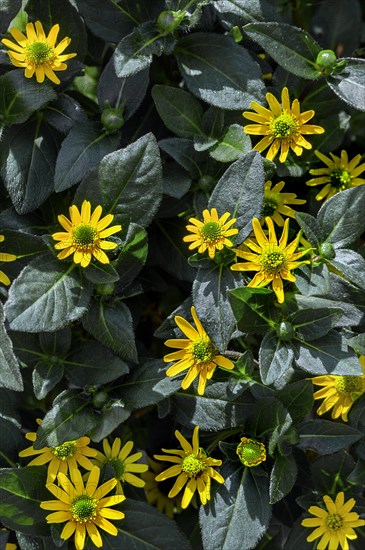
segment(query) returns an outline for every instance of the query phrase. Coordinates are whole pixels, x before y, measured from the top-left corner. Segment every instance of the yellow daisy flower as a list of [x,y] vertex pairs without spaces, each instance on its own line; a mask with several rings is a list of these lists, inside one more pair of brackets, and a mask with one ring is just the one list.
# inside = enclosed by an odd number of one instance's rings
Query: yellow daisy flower
[[219,353],[204,329],[196,313],[196,309],[192,305],[191,313],[196,326],[196,329],[187,321],[183,317],[175,316],[175,322],[188,339],[170,339],[165,342],[165,346],[173,348],[178,348],[178,350],[164,356],[164,362],[178,361],[168,369],[165,374],[171,377],[179,374],[185,370],[189,370],[186,375],[181,384],[182,389],[188,389],[194,380],[199,376],[198,389],[198,394],[203,396],[207,380],[211,379],[217,366],[230,370],[234,368],[233,362],[221,355]]
[[365,184],[365,179],[357,177],[365,171],[365,163],[359,165],[361,158],[360,154],[356,155],[351,161],[349,161],[347,152],[342,149],[340,157],[330,153],[332,159],[316,150],[315,155],[327,166],[326,168],[312,169],[308,172],[312,175],[320,177],[310,179],[305,183],[309,186],[316,186],[326,184],[315,197],[318,201],[328,199],[339,192],[349,188]]
[[121,439],[116,437],[111,447],[107,439],[103,439],[103,446],[104,454],[97,450],[96,459],[96,464],[101,467],[105,464],[110,464],[115,474],[115,478],[117,481],[116,487],[117,489],[116,494],[123,494],[122,484],[126,482],[136,487],[143,488],[145,484],[143,480],[135,475],[137,473],[139,474],[147,471],[149,466],[136,462],[142,458],[142,452],[130,454],[134,445],[133,441],[128,441],[121,449]]
[[186,229],[192,233],[183,238],[183,242],[190,242],[189,251],[197,247],[200,254],[208,250],[209,258],[213,259],[216,251],[222,250],[225,246],[232,247],[233,243],[228,237],[238,234],[238,229],[230,227],[236,222],[236,217],[228,220],[231,215],[229,212],[225,212],[219,219],[216,207],[212,208],[210,212],[207,208],[203,212],[203,222],[195,218],[189,218],[189,222],[193,225],[187,225]]
[[281,193],[285,185],[284,181],[279,182],[272,187],[272,183],[270,180],[265,183],[264,190],[264,201],[263,205],[261,223],[264,223],[265,217],[271,217],[272,219],[278,226],[283,227],[284,223],[283,215],[287,217],[295,218],[296,213],[289,205],[298,205],[305,204],[307,200],[297,199],[296,193]]
[[149,457],[147,458],[149,470],[140,475],[146,483],[144,488],[146,496],[147,502],[157,508],[161,512],[172,519],[173,519],[175,513],[181,510],[181,503],[182,495],[177,495],[173,498],[169,498],[168,494],[172,487],[171,480],[159,482],[156,481],[156,475],[160,474],[164,469],[163,465],[156,462]]
[[30,78],[35,74],[37,82],[42,83],[46,77],[56,84],[60,84],[60,81],[54,72],[67,70],[67,65],[65,61],[76,56],[77,53],[61,54],[67,48],[71,41],[69,37],[64,37],[56,47],[56,40],[61,27],[57,24],[52,27],[47,37],[41,22],[36,20],[35,24],[29,22],[26,26],[26,36],[20,31],[14,27],[10,29],[10,33],[17,43],[12,42],[6,38],[2,39],[2,43],[9,48],[8,54],[13,65],[17,67],[25,68],[24,74],[26,78]]
[[[39,466],[48,463],[47,483],[54,481],[59,472],[65,474],[73,469],[77,469],[79,465],[88,470],[92,470],[93,466],[88,457],[94,457],[98,454],[96,450],[88,447],[90,441],[89,437],[84,436],[76,440],[66,441],[61,445],[54,447],[46,447],[39,449],[34,449],[33,445],[23,450],[19,454],[20,457],[26,457],[39,455],[30,462],[27,466]],[[35,442],[38,435],[34,432],[29,432],[24,436],[30,441]],[[40,425],[41,422],[38,418],[37,421]]]
[[244,132],[251,135],[261,135],[265,136],[253,148],[261,153],[270,146],[265,158],[273,161],[280,149],[280,155],[279,159],[282,163],[286,161],[290,147],[298,157],[302,154],[303,148],[311,150],[312,146],[302,135],[315,134],[321,134],[325,131],[321,126],[305,124],[315,115],[315,111],[311,110],[300,113],[300,102],[296,99],[290,104],[288,88],[284,87],[281,94],[281,105],[272,93],[267,93],[266,98],[269,106],[269,110],[256,102],[249,103],[251,107],[255,112],[242,112],[244,117],[256,123],[244,126]]
[[309,543],[321,537],[321,539],[316,545],[317,550],[325,550],[328,546],[328,550],[337,550],[338,546],[343,550],[349,550],[348,539],[353,540],[357,538],[354,528],[365,525],[365,520],[359,519],[359,515],[355,512],[350,512],[356,503],[353,497],[346,502],[344,502],[344,492],[339,492],[334,502],[328,495],[323,496],[323,500],[326,506],[326,510],[318,506],[311,506],[307,511],[315,517],[313,518],[306,518],[300,524],[305,527],[314,527],[315,529],[306,539]]
[[76,550],[83,550],[85,543],[86,535],[88,535],[93,543],[98,548],[102,547],[103,543],[99,528],[114,536],[118,535],[118,529],[108,520],[122,520],[126,515],[122,512],[110,508],[124,501],[124,495],[105,496],[118,484],[115,479],[109,480],[98,487],[100,475],[100,470],[96,465],[90,473],[88,480],[85,486],[80,472],[77,468],[70,470],[71,480],[62,473],[58,474],[57,478],[60,486],[52,483],[45,486],[58,500],[43,501],[40,505],[42,509],[54,511],[46,517],[47,523],[62,523],[67,522],[60,535],[61,539],[67,540],[74,534],[74,542]]
[[155,477],[156,481],[163,481],[172,477],[178,476],[172,488],[168,494],[169,498],[174,498],[183,488],[186,485],[182,499],[181,508],[186,509],[190,503],[197,489],[202,504],[205,505],[210,499],[211,478],[215,480],[219,483],[224,483],[224,478],[217,472],[213,468],[213,466],[220,466],[222,461],[208,457],[205,451],[199,447],[199,440],[198,436],[199,426],[195,426],[192,439],[192,446],[177,429],[174,434],[181,444],[182,450],[171,450],[161,449],[166,453],[170,453],[170,455],[154,455],[155,459],[173,463],[175,464]]
[[52,239],[61,241],[54,245],[56,249],[62,251],[56,256],[60,259],[64,259],[72,254],[74,263],[79,264],[84,268],[88,266],[93,256],[102,264],[108,264],[110,261],[104,250],[112,250],[116,248],[117,244],[103,239],[120,231],[123,226],[117,225],[107,228],[114,219],[114,215],[108,214],[100,220],[102,212],[102,206],[98,205],[91,215],[91,205],[89,201],[84,200],[81,207],[81,214],[75,204],[69,208],[70,220],[65,215],[58,215],[58,221],[67,232],[57,232],[52,235]]
[[295,253],[301,236],[301,231],[297,236],[290,244],[287,244],[289,228],[289,217],[285,221],[282,235],[278,243],[273,222],[271,218],[267,217],[265,219],[269,231],[268,238],[265,234],[258,219],[254,218],[252,223],[256,241],[250,238],[244,242],[245,247],[248,247],[251,251],[239,249],[235,250],[237,257],[247,260],[247,263],[237,263],[231,266],[231,269],[237,271],[259,271],[247,286],[250,287],[263,287],[271,283],[279,303],[284,303],[283,279],[291,282],[295,282],[296,278],[290,271],[305,263],[311,263],[308,261],[296,261],[309,251],[307,249]]
[[315,377],[311,379],[314,385],[323,386],[320,390],[316,391],[313,395],[314,399],[324,399],[320,406],[316,411],[318,415],[322,415],[332,409],[331,416],[334,420],[340,417],[344,422],[348,422],[348,414],[353,404],[359,397],[365,393],[365,356],[360,356],[359,361],[362,367],[364,375],[360,376],[344,375],[324,375]]
[[[17,256],[13,254],[5,253],[0,253],[0,263],[5,262],[11,262],[17,259]],[[7,286],[10,285],[10,280],[8,276],[2,271],[0,269],[0,283],[2,283]],[[2,235],[0,235],[0,243],[4,241],[5,239],[6,238]]]
[[260,464],[266,460],[266,449],[264,444],[258,441],[246,437],[242,437],[240,442],[236,449],[236,453],[244,466],[250,467],[254,467]]

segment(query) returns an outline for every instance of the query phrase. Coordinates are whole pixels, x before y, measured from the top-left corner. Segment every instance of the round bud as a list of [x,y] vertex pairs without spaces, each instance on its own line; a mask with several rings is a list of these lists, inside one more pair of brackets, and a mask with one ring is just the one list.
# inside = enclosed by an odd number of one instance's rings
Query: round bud
[[102,112],[101,116],[101,120],[104,130],[109,134],[115,133],[117,131],[123,126],[124,122],[123,113],[122,115],[123,110],[120,108],[115,108],[109,107]]
[[209,191],[214,186],[216,182],[214,178],[212,176],[208,175],[202,175],[198,181],[198,184],[201,190],[205,191]]
[[327,242],[325,242],[320,245],[319,250],[320,254],[322,258],[330,260],[334,258],[336,254],[334,248],[332,244]]
[[96,286],[96,293],[101,296],[107,296],[113,294],[113,293],[115,289],[115,284],[113,283],[101,283]]
[[320,68],[325,69],[331,69],[335,66],[337,59],[336,54],[331,50],[323,50],[318,53],[316,60],[316,63]]
[[108,394],[104,391],[100,391],[93,396],[93,404],[96,408],[100,409],[106,404],[109,399],[109,398]]
[[281,340],[284,341],[292,341],[295,335],[295,327],[289,322],[284,321],[279,324],[279,325],[276,330],[277,337]]
[[161,12],[157,19],[157,24],[160,31],[165,34],[171,33],[178,27],[180,22],[180,18],[176,17],[176,12],[169,10],[171,11],[165,11]]

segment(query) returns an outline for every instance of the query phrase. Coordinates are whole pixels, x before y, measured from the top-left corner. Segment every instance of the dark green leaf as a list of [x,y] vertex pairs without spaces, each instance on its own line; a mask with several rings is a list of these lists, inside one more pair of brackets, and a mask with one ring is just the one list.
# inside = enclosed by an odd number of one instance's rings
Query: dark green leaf
[[199,165],[201,164],[201,153],[198,153],[194,148],[193,141],[181,138],[167,138],[159,141],[159,145],[163,151],[167,153],[181,166],[186,170],[192,178],[196,179],[203,174]]
[[123,244],[122,249],[118,257],[116,264],[117,269],[120,275],[120,284],[125,285],[130,284],[140,271],[145,263],[147,258],[148,250],[147,234],[145,230],[134,222],[128,225],[128,231]]
[[318,222],[316,218],[307,213],[303,212],[297,212],[295,216],[296,219],[303,231],[310,244],[316,248],[319,248],[319,245],[324,241],[324,235],[321,227]]
[[49,550],[53,543],[52,537],[38,537],[28,536],[23,534],[19,532],[16,532],[16,537],[21,549],[24,550]]
[[64,373],[64,366],[59,362],[53,362],[45,360],[39,361],[35,366],[32,373],[32,378],[34,393],[37,399],[40,400],[44,398],[55,386],[62,378]]
[[85,278],[94,284],[110,284],[119,281],[119,277],[118,273],[114,267],[110,263],[108,264],[95,263],[88,266],[87,270],[85,270]]
[[24,447],[24,437],[19,424],[15,420],[11,420],[3,417],[1,413],[0,418],[1,448],[0,451],[0,467],[6,467],[13,466],[18,460],[18,454]]
[[262,47],[275,61],[289,72],[306,79],[316,79],[322,74],[315,66],[315,62],[317,55],[322,48],[308,33],[301,29],[285,23],[267,22],[260,22],[246,24],[243,29],[248,36]]
[[311,381],[307,380],[299,380],[288,385],[280,391],[278,397],[290,414],[294,423],[303,418],[311,409],[313,405],[313,387]]
[[330,261],[331,265],[335,267],[342,275],[343,277],[362,289],[365,290],[365,261],[362,256],[353,250],[340,249],[336,251],[336,255],[334,259]]
[[78,102],[70,96],[61,93],[55,101],[46,106],[44,114],[48,123],[61,133],[67,134],[75,124],[82,123],[87,120],[87,115]]
[[263,21],[267,20],[274,21],[279,21],[283,19],[289,19],[290,15],[290,11],[285,9],[280,9],[280,5],[274,5],[272,0],[215,0],[214,6],[223,22],[227,25],[232,26],[236,25],[239,26],[245,23],[250,22]]
[[316,340],[327,334],[330,330],[336,326],[338,321],[343,316],[343,310],[340,308],[309,308],[299,310],[289,317],[291,323],[295,326],[296,332],[300,339],[308,341]]
[[18,361],[14,353],[12,342],[6,332],[4,324],[4,313],[2,304],[0,301],[0,387],[4,387],[16,391],[23,391],[23,382],[19,367]]
[[331,287],[329,271],[327,265],[323,263],[317,266],[312,264],[308,265],[303,265],[295,272],[296,280],[295,285],[301,294],[308,296],[319,296],[328,295]]
[[230,291],[230,299],[233,311],[237,320],[238,328],[244,332],[251,332],[259,334],[265,334],[270,327],[274,327],[278,318],[278,313],[276,309],[273,305],[272,293],[269,289],[261,288],[244,287]]
[[211,33],[196,32],[180,39],[174,51],[181,72],[188,88],[193,94],[210,104],[221,108],[234,110],[248,108],[252,100],[262,102],[264,88],[261,78],[261,72],[259,66],[250,56],[247,51],[227,36]]
[[270,504],[273,504],[279,501],[287,495],[292,489],[295,483],[297,476],[297,466],[293,455],[283,456],[278,454],[275,458],[275,462],[270,475]]
[[270,331],[265,334],[260,347],[259,354],[260,375],[263,383],[267,385],[273,384],[277,387],[290,377],[292,373],[292,365],[294,352],[290,344],[279,340],[278,339],[275,332]]
[[292,424],[292,419],[288,411],[279,400],[273,397],[264,397],[257,400],[255,404],[255,410],[248,422],[249,433],[257,436],[270,434],[268,446],[268,453],[272,456],[276,447],[291,428]]
[[339,97],[351,106],[362,111],[365,110],[364,96],[365,90],[365,59],[349,58],[345,58],[346,66],[342,72],[338,74],[333,74],[327,78],[328,85]]
[[316,11],[316,24],[321,30],[321,44],[324,49],[332,49],[334,52],[341,43],[342,49],[341,48],[342,55],[351,55],[356,48],[358,48],[361,40],[361,10],[359,0],[347,0],[345,4],[342,0],[323,0]]
[[84,19],[86,24],[92,31],[92,33],[108,42],[117,42],[132,30],[137,21],[129,11],[117,3],[113,0],[105,0],[101,10],[99,0],[77,0],[77,5]]
[[328,455],[350,446],[361,438],[364,434],[356,429],[342,423],[336,423],[326,420],[312,420],[304,422],[297,426],[298,433],[300,438],[298,446],[303,449],[309,449],[323,455]]
[[8,29],[9,25],[23,5],[21,0],[2,0],[0,4],[0,32],[4,32]]
[[243,132],[243,127],[238,124],[230,125],[218,144],[208,151],[211,157],[220,162],[233,162],[247,152],[252,149],[251,141],[249,136]]
[[8,300],[5,305],[6,316],[9,321],[11,330],[30,332],[46,332],[59,330],[67,324],[80,318],[86,312],[90,298],[90,288],[80,282],[77,272],[73,270],[75,266],[63,263],[48,254],[44,254],[31,261],[14,282],[10,288]]
[[93,441],[99,442],[111,434],[119,426],[129,418],[131,411],[125,407],[125,404],[120,400],[110,400],[102,410],[102,415],[96,417],[96,422],[94,428],[90,432],[90,436]]

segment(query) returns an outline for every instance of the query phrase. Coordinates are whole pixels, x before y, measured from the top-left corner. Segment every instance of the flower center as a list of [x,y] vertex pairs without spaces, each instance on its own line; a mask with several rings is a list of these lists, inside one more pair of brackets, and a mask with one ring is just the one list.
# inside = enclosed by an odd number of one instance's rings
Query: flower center
[[205,471],[206,467],[207,467],[204,461],[194,454],[190,454],[183,459],[181,467],[183,471],[187,474],[189,478],[195,478]]
[[276,210],[278,206],[278,203],[272,198],[265,198],[263,207],[262,212],[262,216],[268,216],[270,217]]
[[346,375],[348,376],[340,376],[336,377],[335,387],[338,392],[343,395],[350,395],[356,392],[362,392],[364,389],[364,376],[352,376]]
[[200,231],[202,236],[204,240],[205,241],[209,243],[214,243],[218,241],[221,237],[221,229],[219,223],[212,221],[208,222],[207,222],[201,227]]
[[343,520],[339,513],[329,513],[326,519],[326,525],[328,529],[332,531],[336,531],[342,528],[343,526]]
[[54,456],[60,460],[65,461],[69,460],[68,459],[73,457],[76,451],[77,446],[76,445],[76,441],[67,441],[69,442],[64,442],[62,445],[55,447],[51,449]]
[[125,466],[123,461],[117,458],[113,458],[109,462],[112,467],[114,471],[115,477],[116,478],[123,481],[124,479]]
[[272,135],[276,138],[283,139],[290,138],[296,133],[297,129],[297,125],[295,121],[291,115],[287,114],[281,114],[272,121],[269,126],[270,131]]
[[276,248],[268,250],[263,253],[261,257],[261,263],[267,273],[273,274],[277,274],[285,267],[287,259],[285,254],[280,248],[276,247]]
[[41,65],[53,59],[54,55],[53,49],[48,43],[44,42],[34,42],[28,45],[26,49],[26,55],[28,60],[36,65]]
[[351,177],[348,171],[339,168],[335,168],[337,169],[332,170],[330,176],[330,183],[332,187],[340,191],[341,191],[348,188],[348,187],[351,183]]
[[195,363],[203,363],[207,362],[212,361],[216,354],[216,350],[214,346],[210,340],[207,341],[201,340],[193,344],[192,353]]
[[87,495],[82,495],[75,498],[72,502],[70,508],[70,512],[74,520],[77,522],[85,523],[91,519],[96,517],[97,504],[97,500],[93,499]]
[[240,443],[237,447],[236,452],[239,457],[240,461],[246,466],[251,467],[256,466],[266,460],[266,450],[264,444],[254,440],[243,437]]
[[73,230],[72,234],[74,243],[77,248],[84,249],[88,250],[93,247],[97,239],[98,235],[97,231],[89,225],[85,224],[77,227]]

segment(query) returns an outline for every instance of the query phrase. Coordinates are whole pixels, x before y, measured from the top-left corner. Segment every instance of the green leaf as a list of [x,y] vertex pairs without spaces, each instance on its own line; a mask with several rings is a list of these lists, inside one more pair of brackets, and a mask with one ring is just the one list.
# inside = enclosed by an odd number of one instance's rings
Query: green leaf
[[294,423],[303,418],[312,408],[314,400],[313,397],[313,387],[310,380],[301,380],[289,384],[279,391],[278,397],[291,416]]
[[123,243],[122,249],[116,262],[116,266],[120,277],[120,284],[125,285],[130,284],[138,274],[146,262],[148,250],[147,232],[142,227],[134,223],[129,224],[127,234]]
[[89,310],[82,320],[84,328],[96,339],[126,360],[137,362],[137,354],[131,313],[127,306],[122,302],[108,303],[101,301],[94,301]]
[[210,149],[209,153],[211,157],[220,162],[233,162],[252,149],[251,140],[249,136],[243,132],[242,126],[238,124],[233,124],[229,126],[217,145]]
[[345,102],[356,109],[363,111],[365,110],[364,98],[365,88],[365,59],[349,58],[344,58],[346,65],[344,70],[338,74],[332,74],[327,78],[327,82],[331,89]]
[[330,292],[331,286],[329,270],[326,264],[323,263],[319,265],[309,264],[311,265],[303,265],[295,272],[296,280],[295,285],[301,294],[310,297],[328,295]]
[[38,400],[43,399],[56,385],[63,377],[64,371],[63,365],[59,362],[52,362],[47,358],[36,363],[32,373],[32,378],[34,394]]
[[95,122],[88,121],[74,126],[62,143],[57,160],[55,175],[55,191],[58,192],[65,190],[77,183],[97,167],[102,158],[109,153],[114,150],[118,142],[118,135],[107,135],[101,132],[101,128],[99,124]]
[[52,87],[44,83],[40,84],[34,79],[28,79],[24,78],[24,69],[13,70],[5,74],[0,77],[0,119],[2,118],[5,125],[19,124],[25,122],[31,115],[31,114],[44,106],[50,101],[56,99],[56,94]]
[[18,454],[24,447],[24,437],[20,425],[14,420],[6,418],[1,413],[0,418],[1,447],[0,452],[0,467],[6,467],[13,466],[18,460]]
[[[317,216],[317,221],[321,228],[323,237],[321,241],[325,241],[333,244],[338,249],[353,243],[363,233],[363,214],[365,207],[365,188],[361,185],[336,194],[323,204]],[[302,215],[301,213],[298,217],[298,222]]]
[[361,375],[362,371],[355,352],[348,348],[345,338],[335,330],[331,330],[327,335],[317,340],[310,342],[305,342],[295,338],[293,344],[296,349],[295,361],[298,366],[306,371],[316,375]]
[[301,29],[285,23],[267,22],[248,23],[243,28],[244,32],[253,40],[259,44],[277,63],[289,72],[306,79],[317,79],[322,74],[315,66],[316,57],[322,48],[308,33]]
[[236,320],[229,299],[231,289],[236,288],[242,284],[240,275],[233,272],[223,266],[213,265],[211,269],[206,269],[200,268],[193,284],[193,299],[197,312],[199,318],[206,331],[213,342],[221,352],[225,351],[236,327]]
[[202,506],[200,510],[200,522],[204,547],[205,550],[215,550],[219,548],[223,550],[233,550],[233,548],[254,549],[264,534],[268,526],[271,514],[271,507],[269,503],[269,495],[268,478],[264,475],[255,472],[253,467],[242,470],[242,466],[238,468],[236,464],[229,464],[221,469],[221,473],[225,479],[224,485],[220,485],[213,494],[213,498],[206,506]]
[[90,288],[84,284],[81,284],[78,274],[74,269],[76,264],[65,264],[48,254],[43,254],[30,262],[10,287],[9,296],[5,306],[6,316],[12,330],[28,332],[49,332],[59,330],[67,324],[80,318],[86,312],[90,298]]
[[296,480],[298,471],[295,459],[293,455],[283,456],[278,454],[275,458],[275,462],[270,475],[270,485],[269,489],[270,493],[270,504],[273,504],[279,501],[287,495],[292,489]]
[[92,263],[85,271],[85,278],[92,283],[97,285],[100,284],[110,284],[119,281],[119,277],[118,273],[114,267],[110,264]]
[[336,251],[336,257],[328,262],[339,271],[346,280],[348,280],[363,290],[365,290],[365,261],[362,256],[353,250],[341,249]]
[[272,0],[215,0],[214,6],[225,25],[233,26],[235,25],[240,26],[247,22],[266,21],[268,20],[273,21],[285,19],[289,19],[290,15],[289,10],[281,9],[279,4],[274,6]]
[[4,32],[8,29],[9,25],[18,13],[22,6],[22,0],[2,0],[0,6],[0,32]]
[[202,155],[194,149],[193,141],[182,138],[167,138],[159,141],[160,148],[169,155],[181,166],[187,171],[192,178],[197,179],[202,175],[201,161]]
[[209,200],[209,208],[218,207],[220,212],[224,213],[226,211],[230,212],[237,220],[234,226],[238,228],[240,233],[234,239],[239,243],[245,240],[252,231],[252,217],[260,218],[264,194],[263,191],[265,180],[262,156],[255,151],[250,151],[235,162],[227,169],[216,185]]
[[265,334],[260,347],[259,354],[259,362],[261,379],[264,384],[269,385],[273,384],[278,388],[278,384],[282,384],[292,373],[292,367],[294,352],[290,344],[279,340],[277,337],[275,332],[271,331]]
[[16,532],[16,536],[19,546],[23,550],[48,550],[52,546],[54,542],[51,537],[36,537],[25,535],[19,532]]
[[248,425],[249,433],[262,437],[267,434],[270,434],[268,446],[268,453],[272,456],[278,444],[284,439],[287,432],[291,430],[292,423],[292,419],[289,413],[280,401],[273,397],[264,397],[257,400],[255,404],[255,410],[249,420]]
[[153,134],[149,133],[125,148],[113,152],[104,157],[100,164],[99,171],[100,186],[102,195],[102,203],[106,211],[119,214],[127,220],[145,226],[151,222],[162,198],[162,170],[159,149]]
[[125,362],[115,355],[108,349],[96,342],[92,341],[83,341],[78,343],[77,348],[70,352],[64,362],[66,378],[78,387],[87,387],[93,385],[97,385],[105,384],[114,380],[127,373],[129,369]]
[[272,292],[268,289],[262,288],[244,287],[230,291],[230,299],[233,311],[237,320],[238,328],[244,332],[251,332],[259,334],[265,334],[270,327],[274,327],[278,318],[278,314],[277,310],[273,305]]
[[309,240],[310,244],[316,248],[319,248],[320,244],[325,240],[322,228],[316,218],[309,214],[304,212],[297,212],[295,215],[296,220],[304,232],[305,236]]
[[308,341],[316,340],[327,334],[333,328],[338,325],[337,323],[343,314],[343,310],[340,308],[310,308],[306,309],[301,309],[288,317],[288,320],[295,326],[296,332],[300,339]]
[[45,470],[36,466],[32,467],[20,468],[0,469],[0,519],[4,526],[22,533],[31,535],[46,536],[49,534],[49,528],[45,521],[45,513],[40,507],[41,501],[50,499],[50,494],[45,487]]
[[136,22],[135,18],[122,6],[118,4],[113,0],[105,0],[101,10],[99,0],[77,0],[77,6],[86,24],[91,30],[94,35],[108,42],[117,42],[132,31],[133,27]]
[[263,98],[264,85],[261,79],[261,72],[259,66],[252,58],[244,48],[234,42],[230,37],[219,34],[196,32],[180,39],[174,51],[182,75],[188,88],[194,95],[210,104],[220,108],[234,110],[248,108],[252,100],[261,102]]
[[[341,51],[342,55],[349,55],[357,49],[361,41],[361,21],[362,17],[360,3],[356,0],[349,0],[345,3],[341,0],[323,0],[316,11],[316,25],[321,28],[321,43],[324,48],[335,51],[339,44],[343,45]],[[331,13],[331,17],[327,16]]]
[[302,423],[297,426],[299,437],[298,447],[312,450],[322,455],[328,455],[350,446],[363,437],[363,433],[356,429],[342,423],[336,423],[331,421],[330,420],[312,420]]
[[155,85],[152,90],[152,96],[158,113],[167,128],[180,137],[185,138],[190,138],[196,135],[205,136],[205,133],[202,128],[202,124],[203,108],[201,104],[194,96],[180,88],[160,85]]
[[96,417],[95,425],[89,434],[92,440],[98,442],[108,436],[124,422],[128,419],[131,414],[130,410],[126,408],[124,403],[120,400],[114,399],[116,400],[111,400],[102,408],[102,414]]
[[46,125],[33,121],[25,125],[12,127],[5,134],[6,139],[1,145],[1,156],[5,157],[1,172],[6,187],[17,213],[22,214],[30,212],[40,206],[53,191],[53,182],[57,152],[57,141]]
[[180,390],[173,398],[173,404],[176,410],[176,421],[181,424],[188,427],[200,426],[202,430],[211,431],[216,431],[238,426],[242,425],[254,411],[253,399],[250,394],[246,392],[242,397],[240,394],[242,388],[238,388],[237,393],[228,387],[226,383],[221,382],[209,383],[209,381],[203,396],[194,395]]
[[1,301],[0,304],[0,387],[4,387],[11,390],[18,391],[22,391],[24,388],[18,362],[13,350],[13,345],[11,340],[7,334],[4,324],[4,311]]
[[50,125],[63,134],[67,134],[75,124],[82,123],[88,120],[85,112],[77,101],[68,95],[60,93],[57,99],[51,103],[47,105],[44,111],[44,118]]

